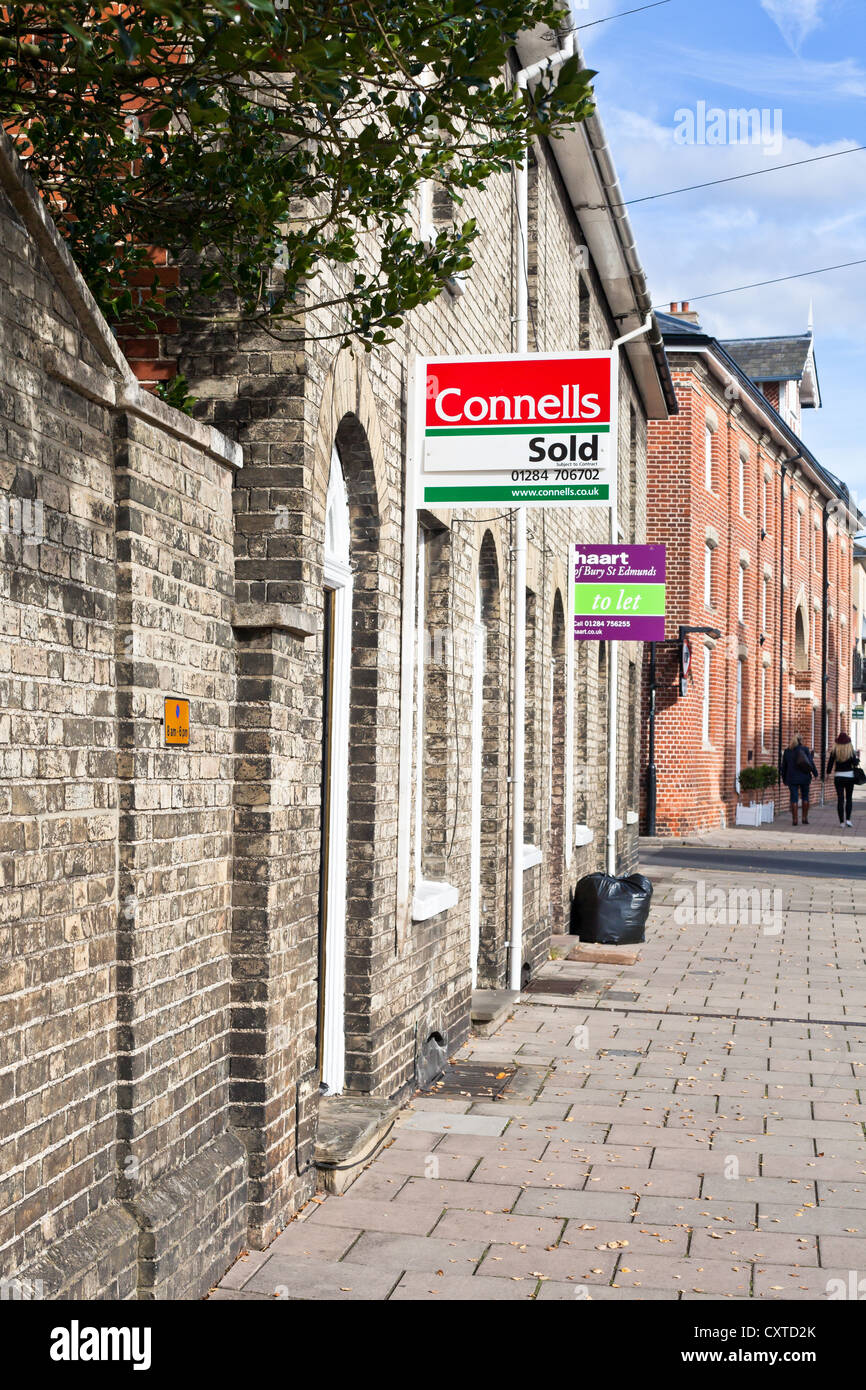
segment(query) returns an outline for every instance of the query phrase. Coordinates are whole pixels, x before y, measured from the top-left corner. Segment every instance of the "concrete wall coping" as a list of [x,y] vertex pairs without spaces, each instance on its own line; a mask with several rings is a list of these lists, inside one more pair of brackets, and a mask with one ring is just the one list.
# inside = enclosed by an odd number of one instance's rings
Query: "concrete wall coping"
[[55,347],[47,347],[43,354],[43,366],[47,374],[89,399],[113,411],[123,411],[135,415],[167,433],[202,450],[221,462],[237,468],[243,467],[242,447],[227,438],[211,426],[190,418],[142,388],[134,378],[119,382]]
[[115,337],[8,137],[0,130],[0,186],[37,247],[70,305],[75,311],[80,328],[106,366],[106,376],[53,347],[45,350],[44,369],[87,397],[109,407],[129,411],[235,467],[242,467],[242,449],[211,426],[195,421],[141,388]]
[[234,605],[232,612],[232,626],[236,629],[273,629],[285,631],[299,638],[304,639],[316,635],[319,626],[316,614],[312,611],[288,604],[249,603]]

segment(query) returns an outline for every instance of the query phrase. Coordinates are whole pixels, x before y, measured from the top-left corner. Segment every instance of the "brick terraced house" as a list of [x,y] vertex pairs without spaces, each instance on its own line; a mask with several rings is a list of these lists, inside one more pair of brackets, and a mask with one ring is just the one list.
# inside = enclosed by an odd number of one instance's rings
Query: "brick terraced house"
[[[0,151],[1,314],[0,471],[6,515],[42,518],[3,533],[0,664],[4,894],[0,933],[0,1274],[43,1283],[46,1297],[200,1298],[246,1246],[264,1247],[324,1180],[335,1185],[384,1137],[394,1112],[467,1037],[472,1013],[509,1003],[511,897],[523,893],[522,980],[548,958],[550,931],[564,927],[574,882],[606,863],[609,797],[618,868],[636,863],[641,651],[627,643],[619,649],[618,767],[609,780],[608,649],[569,640],[569,552],[574,543],[609,540],[606,510],[565,506],[529,516],[525,814],[519,863],[510,853],[511,665],[515,610],[514,513],[429,510],[418,515],[418,566],[403,568],[407,373],[410,354],[513,352],[520,245],[512,177],[500,175],[467,202],[483,228],[475,267],[369,356],[315,339],[340,325],[332,310],[282,348],[266,333],[186,328],[162,340],[153,360],[120,351],[7,145]],[[533,149],[529,174],[530,347],[545,352],[604,348],[645,321],[651,304],[598,116],[560,141]],[[646,427],[677,406],[656,323],[620,356],[620,540],[646,538]],[[142,390],[169,363],[185,372],[198,403],[192,420]],[[527,33],[514,59],[515,70],[551,53],[556,40]],[[166,745],[166,730],[183,725],[188,700],[189,741]],[[417,598],[415,627],[403,628],[407,594]],[[427,216],[451,216],[432,189]]]
[[[644,687],[642,807],[644,826],[652,827],[650,763],[655,762],[655,833],[676,836],[735,823],[740,771],[746,767],[779,763],[782,749],[796,733],[814,750],[820,772],[841,723],[850,728],[853,643],[852,538],[860,522],[846,486],[825,470],[799,438],[803,410],[821,407],[812,334],[721,343],[701,328],[698,315],[685,304],[659,316],[678,396],[679,413],[666,422],[650,422],[649,439],[648,540],[667,544],[668,605],[665,643],[655,646],[655,757],[650,746],[650,680]],[[691,661],[685,693],[681,695],[680,626],[711,630],[690,635]],[[787,814],[787,795],[783,787],[775,805]],[[645,676],[652,672],[653,650],[645,651]]]

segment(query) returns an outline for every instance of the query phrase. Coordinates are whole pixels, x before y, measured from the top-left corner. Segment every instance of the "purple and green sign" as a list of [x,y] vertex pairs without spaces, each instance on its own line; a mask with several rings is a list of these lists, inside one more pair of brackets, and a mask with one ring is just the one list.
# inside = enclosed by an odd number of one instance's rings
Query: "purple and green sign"
[[579,640],[624,641],[663,641],[665,637],[665,611],[666,577],[664,545],[593,545],[577,543],[574,553],[574,638]]

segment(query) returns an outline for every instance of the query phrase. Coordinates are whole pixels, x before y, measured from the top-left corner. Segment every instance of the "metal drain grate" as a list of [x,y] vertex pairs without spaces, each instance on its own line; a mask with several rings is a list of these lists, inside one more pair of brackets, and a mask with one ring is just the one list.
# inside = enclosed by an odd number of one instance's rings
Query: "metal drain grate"
[[620,991],[610,990],[605,992],[604,998],[625,1002],[634,1002],[638,1000],[640,996],[638,992],[632,991]]
[[493,1098],[501,1094],[515,1075],[516,1068],[510,1064],[485,1064],[459,1063],[447,1067],[443,1075],[421,1094],[440,1096],[448,1095]]
[[585,984],[585,980],[530,980],[529,984],[524,984],[523,990],[524,994],[577,994]]

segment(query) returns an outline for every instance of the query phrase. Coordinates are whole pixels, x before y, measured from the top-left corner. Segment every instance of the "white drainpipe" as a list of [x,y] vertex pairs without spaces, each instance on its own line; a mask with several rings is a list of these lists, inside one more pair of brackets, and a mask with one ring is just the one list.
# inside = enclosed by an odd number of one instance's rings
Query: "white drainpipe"
[[[511,909],[509,985],[512,990],[520,990],[522,981],[523,947],[523,880],[525,761],[527,516],[525,506],[517,509],[514,550],[514,584],[515,628],[513,652],[513,707],[512,796]],[[528,146],[516,171],[516,192],[519,246],[519,266],[516,300],[517,353],[528,353]],[[564,47],[547,58],[519,71],[516,78],[517,87],[524,92],[531,80],[558,67],[574,54],[574,36],[570,34]]]
[[[607,869],[608,875],[615,876],[617,867],[616,842],[617,759],[618,729],[618,643],[611,640],[608,667],[609,688],[608,695],[609,720],[608,741]],[[615,476],[610,512],[610,540],[613,550],[617,547],[619,539],[618,500],[619,437],[619,416],[618,389],[614,389],[612,395],[616,405],[612,426],[611,455]],[[650,312],[643,325],[614,341],[612,345],[612,387],[618,388],[620,350],[623,345],[649,331],[654,320]]]

